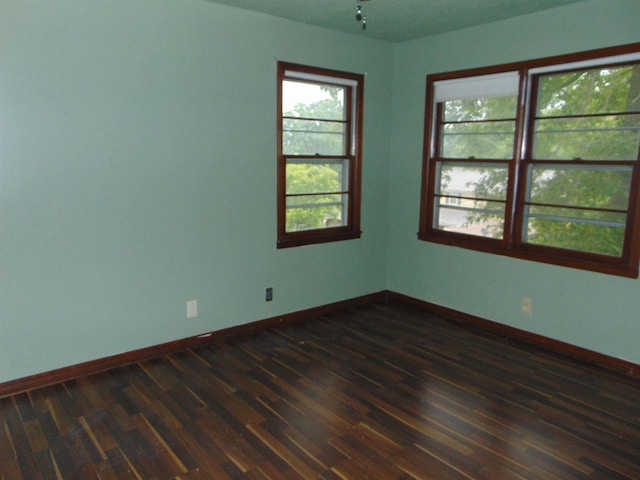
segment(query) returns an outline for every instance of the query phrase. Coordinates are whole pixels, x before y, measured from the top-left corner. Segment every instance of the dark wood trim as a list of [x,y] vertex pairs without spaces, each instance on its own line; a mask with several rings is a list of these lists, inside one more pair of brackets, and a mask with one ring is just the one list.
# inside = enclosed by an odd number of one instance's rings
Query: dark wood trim
[[[278,249],[361,238],[361,193],[362,151],[364,111],[364,74],[360,74],[286,62],[278,62],[277,87],[277,243]],[[344,79],[356,82],[354,86],[345,86],[347,94],[346,103],[348,105],[346,123],[349,133],[345,147],[346,155],[336,156],[349,160],[348,178],[349,186],[348,192],[347,219],[346,225],[333,228],[318,228],[293,232],[286,232],[286,160],[289,156],[284,154],[282,146],[283,138],[283,115],[282,106],[283,94],[282,90],[283,80],[296,78],[286,74],[287,70],[328,78],[329,80],[312,81],[312,83],[325,83],[329,85],[339,85],[329,79]],[[297,158],[316,158],[311,155],[292,155]]]
[[312,317],[356,306],[381,301],[394,301],[415,307],[441,316],[453,321],[497,335],[532,345],[603,368],[623,374],[634,379],[640,379],[640,365],[536,334],[402,294],[386,290],[366,295],[248,323],[144,348],[49,371],[5,382],[0,384],[0,398],[111,369],[204,345],[219,339],[252,334],[277,326],[302,321]]
[[[501,241],[488,238],[471,236],[455,232],[434,231],[430,233],[418,232],[417,238],[426,242],[434,243],[508,257],[527,261],[531,261],[572,268],[604,274],[609,274],[634,279],[639,278],[639,265],[629,265],[609,263],[600,263],[596,261],[575,257],[569,257],[570,251],[548,247],[538,247],[528,244],[517,249],[501,248],[495,244]],[[603,258],[603,256],[592,254],[592,258]],[[640,219],[640,208],[636,214]],[[640,238],[640,232],[636,235]],[[543,249],[556,254],[549,253]]]
[[387,296],[390,301],[396,301],[417,307],[421,309],[469,326],[497,335],[525,343],[591,364],[598,367],[618,372],[635,379],[640,379],[640,365],[621,359],[613,357],[544,336],[489,320],[470,314],[405,295],[390,291]]
[[[330,228],[318,230],[314,230],[314,238],[311,242],[306,231],[289,233],[277,240],[277,249],[333,242],[338,241],[343,241],[361,238],[361,231],[349,231],[348,227],[340,227],[336,228]],[[300,233],[303,235],[296,235]]]
[[[533,109],[525,112],[523,99],[530,95],[526,103],[530,105],[536,105],[537,85],[540,74],[534,73],[531,84],[527,80],[531,69],[565,65],[568,72],[577,69],[572,63],[640,52],[640,42],[623,45],[544,58],[427,75],[427,85],[423,147],[423,164],[421,182],[420,218],[418,236],[419,240],[510,257],[631,278],[638,278],[640,253],[637,240],[640,236],[640,188],[637,181],[640,176],[640,166],[638,161],[624,163],[633,166],[633,177],[629,196],[627,220],[622,256],[618,257],[608,255],[523,242],[522,235],[524,218],[523,214],[527,169],[533,162],[531,154],[535,114]],[[514,157],[509,166],[509,172],[504,227],[504,238],[499,242],[491,239],[463,233],[446,231],[435,228],[433,216],[435,197],[435,165],[442,160],[433,146],[439,139],[442,122],[441,106],[434,105],[433,87],[436,82],[508,72],[518,71],[520,76],[518,108],[516,125]],[[525,115],[530,117],[525,128]],[[623,65],[628,64],[615,62],[610,65]],[[558,164],[567,162],[553,160]],[[536,159],[535,163],[544,163]],[[614,164],[603,160],[608,165]]]
[[632,43],[619,45],[552,56],[500,64],[495,64],[487,66],[467,68],[454,71],[443,72],[430,74],[434,81],[447,80],[463,77],[480,76],[486,74],[514,71],[525,68],[530,69],[573,63],[594,58],[607,57],[612,57],[635,52],[640,50],[640,42],[634,42]]
[[461,480],[494,478],[640,480],[640,382],[635,380],[465,326],[398,301],[377,301],[229,340],[225,340],[0,399],[0,480],[86,479],[294,479],[414,479]]
[[198,335],[165,343],[110,356],[17,379],[6,382],[0,384],[0,398],[11,395],[97,373],[114,368],[200,346],[222,338],[253,334],[277,326],[304,320],[308,318],[359,305],[386,300],[388,295],[386,291],[379,292],[286,314]]

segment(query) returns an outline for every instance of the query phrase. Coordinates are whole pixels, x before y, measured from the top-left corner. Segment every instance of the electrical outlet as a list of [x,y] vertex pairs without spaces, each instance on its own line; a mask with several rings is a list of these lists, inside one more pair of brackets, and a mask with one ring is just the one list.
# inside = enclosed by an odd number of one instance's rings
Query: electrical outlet
[[267,287],[265,293],[265,300],[268,302],[273,300],[273,287]]
[[533,314],[532,313],[532,299],[528,297],[524,297],[522,300],[521,305],[521,310],[522,314],[529,315]]
[[198,317],[198,301],[196,300],[191,300],[186,302],[186,313],[187,319],[194,318]]

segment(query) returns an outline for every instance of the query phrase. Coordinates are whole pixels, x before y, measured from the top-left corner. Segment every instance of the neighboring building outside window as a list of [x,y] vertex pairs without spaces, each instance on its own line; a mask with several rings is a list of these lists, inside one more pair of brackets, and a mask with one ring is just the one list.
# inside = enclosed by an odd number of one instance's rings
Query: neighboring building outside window
[[640,43],[553,58],[472,70],[427,76],[428,86],[420,229],[419,239],[522,258],[637,278],[640,250]]
[[362,151],[361,153],[364,79],[363,75],[288,63],[278,62],[278,75],[277,153],[278,161],[278,248],[351,239],[360,237],[360,200]]

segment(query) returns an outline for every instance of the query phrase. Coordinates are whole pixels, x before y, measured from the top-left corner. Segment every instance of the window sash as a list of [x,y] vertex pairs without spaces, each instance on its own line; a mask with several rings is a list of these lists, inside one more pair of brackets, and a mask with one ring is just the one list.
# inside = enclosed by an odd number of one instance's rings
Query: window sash
[[[536,118],[534,125],[532,158],[537,159],[560,160],[609,160],[614,161],[621,160],[633,161],[637,159],[638,151],[637,146],[640,140],[640,114],[632,115],[614,115],[580,116],[556,118]],[[583,145],[587,141],[594,144],[616,144],[623,148],[613,153],[609,150],[604,150],[592,152],[585,151]],[[625,117],[634,123],[626,126],[598,126],[604,122],[612,124],[621,117]],[[553,152],[548,146],[564,145],[566,147],[560,152]],[[545,142],[548,147],[545,151]]]
[[[452,98],[438,102],[435,106],[432,119],[436,126],[435,154],[442,158],[465,158],[510,159],[515,156],[517,117],[517,93],[496,90],[490,95],[486,91],[491,82],[477,80],[473,83],[486,90],[474,95],[466,94],[466,98]],[[495,76],[490,74],[493,82]]]
[[[285,157],[287,176],[289,176],[289,168],[308,167],[308,178],[323,172],[334,173],[335,177],[330,181],[326,181],[319,185],[310,180],[307,184],[299,185],[287,182],[285,195],[286,211],[286,232],[296,232],[304,230],[323,229],[349,225],[349,200],[351,196],[349,177],[353,160],[348,157],[295,157]],[[307,216],[311,223],[301,224],[295,221],[296,214]],[[301,177],[300,173],[297,178]]]
[[[436,163],[433,202],[432,228],[439,231],[503,240],[508,188],[507,179],[509,167],[508,162],[469,161],[461,161],[441,160]],[[478,191],[478,186],[494,173],[499,179],[489,188]],[[506,181],[501,181],[502,175]]]

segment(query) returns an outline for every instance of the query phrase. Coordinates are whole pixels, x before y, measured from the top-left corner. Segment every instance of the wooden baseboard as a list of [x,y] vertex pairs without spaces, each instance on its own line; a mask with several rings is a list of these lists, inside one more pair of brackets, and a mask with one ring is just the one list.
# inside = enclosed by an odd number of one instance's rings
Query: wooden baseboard
[[379,301],[395,301],[416,307],[420,309],[487,332],[523,342],[595,365],[595,366],[618,372],[635,379],[640,379],[640,365],[509,326],[412,297],[390,291],[381,291],[375,293],[282,315],[174,341],[119,354],[6,382],[0,384],[0,398],[57,383],[96,373],[179,351],[197,347],[219,339],[256,333],[272,327],[300,321],[316,316],[347,308]]
[[118,367],[187,349],[194,348],[219,339],[255,333],[276,326],[295,322],[330,312],[387,299],[387,291],[383,291],[371,294],[317,307],[307,309],[203,334],[110,356],[9,381],[0,384],[0,398],[11,395],[97,373]]
[[640,379],[640,365],[570,344],[537,334],[499,323],[466,313],[401,294],[389,291],[386,297],[391,301],[396,301],[417,307],[425,311],[430,312],[454,321],[477,328],[490,333],[523,342],[550,351],[588,363],[598,367],[618,372],[635,379]]

